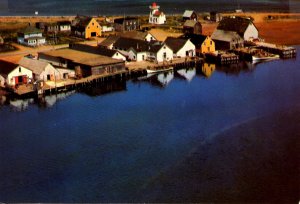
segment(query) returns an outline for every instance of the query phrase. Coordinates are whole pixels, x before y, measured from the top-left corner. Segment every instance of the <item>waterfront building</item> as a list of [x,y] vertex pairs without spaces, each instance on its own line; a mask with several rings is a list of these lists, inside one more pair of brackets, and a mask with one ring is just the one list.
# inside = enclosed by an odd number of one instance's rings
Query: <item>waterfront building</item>
[[198,17],[196,13],[197,12],[195,12],[192,10],[185,10],[184,14],[183,15],[183,21],[190,20],[194,21],[198,21]]
[[27,26],[27,27],[21,30],[17,33],[18,37],[17,39],[18,43],[23,44],[29,46],[33,46],[33,47],[41,45],[43,45],[47,42],[46,41],[45,37],[43,37],[42,31],[36,28],[31,26]]
[[258,30],[251,19],[242,17],[230,16],[232,17],[223,18],[220,22],[216,29],[217,30],[227,31],[231,32],[235,32],[239,35],[246,41],[252,40],[254,39],[258,39]]
[[183,26],[183,33],[188,34],[202,34],[202,26],[200,22],[192,20],[189,20],[185,21],[185,22]]
[[29,81],[29,80],[33,78],[33,72],[30,70],[21,66],[17,65],[17,64],[1,60],[0,61],[0,86],[3,87],[10,86],[14,86],[23,84],[27,84]]
[[72,24],[71,29],[74,35],[87,39],[93,37],[97,37],[101,36],[102,33],[100,24],[99,24],[95,18],[84,16],[76,16],[76,17],[72,22]]
[[164,43],[156,41],[147,42],[147,41],[120,37],[113,45],[113,49],[115,49],[127,52],[128,58],[131,60],[137,61],[141,61],[148,60],[158,62],[168,61],[172,59],[173,59],[173,52],[171,48]]
[[150,7],[149,5],[150,10],[149,19],[149,23],[154,24],[160,25],[161,24],[165,24],[166,22],[166,17],[164,13],[159,10],[160,8],[161,7],[154,2]]
[[169,37],[165,40],[165,44],[172,49],[174,58],[175,57],[194,57],[196,54],[195,48],[196,50],[196,48],[194,44],[188,39],[180,38]]
[[85,77],[93,75],[116,74],[125,72],[125,63],[123,60],[119,60],[97,54],[89,53],[76,50],[67,48],[62,49],[54,50],[46,52],[42,52],[38,54],[40,60],[46,61],[52,64],[53,66],[57,66],[70,69],[75,71],[75,74],[77,78]]
[[31,70],[33,74],[33,80],[35,81],[39,80],[46,81],[54,81],[58,80],[62,78],[60,72],[51,65],[50,63],[43,61],[26,57],[24,57],[17,63],[22,67]]
[[115,31],[120,32],[128,31],[137,30],[140,28],[139,19],[136,17],[126,17],[122,18],[114,19],[115,29]]
[[211,37],[215,42],[217,51],[218,50],[229,50],[233,49],[240,48],[244,47],[244,40],[238,33],[231,31],[229,31],[219,30],[218,29],[214,31]]
[[206,53],[211,53],[215,52],[216,48],[215,47],[215,43],[213,39],[209,36],[202,35],[188,34],[189,35],[185,35],[184,38],[189,39],[190,39],[193,44],[195,45],[196,49],[196,55],[199,56],[200,56]]
[[120,51],[111,49],[108,49],[103,47],[97,46],[98,47],[82,44],[70,44],[68,48],[76,50],[89,53],[96,54],[113,58],[113,59],[117,59],[121,60],[126,61],[126,55]]

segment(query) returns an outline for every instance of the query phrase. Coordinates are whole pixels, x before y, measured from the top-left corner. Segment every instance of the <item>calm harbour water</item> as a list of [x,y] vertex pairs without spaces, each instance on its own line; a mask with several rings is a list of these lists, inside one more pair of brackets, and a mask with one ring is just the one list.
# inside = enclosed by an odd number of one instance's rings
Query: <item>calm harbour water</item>
[[[158,176],[185,158],[200,143],[210,138],[223,130],[249,120],[280,111],[286,111],[300,106],[300,65],[299,46],[298,55],[297,59],[280,60],[253,65],[245,64],[225,68],[218,67],[209,78],[205,78],[200,70],[190,69],[187,73],[190,82],[178,74],[165,74],[144,79],[129,81],[107,86],[105,90],[100,89],[49,96],[42,102],[36,99],[18,100],[1,98],[0,110],[0,202],[127,202],[134,201],[145,202],[145,191]],[[111,93],[107,90],[118,90]]]
[[[34,15],[35,11],[39,11],[39,15],[74,15],[78,14],[91,15],[147,15],[149,12],[149,5],[154,1],[148,0],[136,0],[134,1],[120,0],[115,1],[107,0],[35,0],[1,0],[0,5],[0,15]],[[162,0],[157,2],[161,7],[162,10],[168,15],[176,13],[183,13],[185,9],[192,9],[198,12],[208,12],[214,10],[222,12],[233,11],[238,8],[248,11],[266,11],[289,12],[300,12],[300,2],[296,0],[230,0],[232,1],[224,0],[216,0],[212,1],[204,0],[197,0],[199,1],[191,0],[184,1],[178,0]]]

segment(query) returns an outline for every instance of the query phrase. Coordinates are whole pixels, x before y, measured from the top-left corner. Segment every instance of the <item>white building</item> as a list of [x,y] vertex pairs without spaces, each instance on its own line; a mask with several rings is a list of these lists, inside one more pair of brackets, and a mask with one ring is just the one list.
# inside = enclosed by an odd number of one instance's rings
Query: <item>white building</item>
[[184,39],[178,38],[168,37],[165,41],[166,45],[170,47],[173,51],[174,55],[174,57],[194,57],[196,54],[196,48],[194,44],[188,39]]
[[150,7],[149,5],[150,10],[149,21],[149,23],[154,24],[159,24],[157,25],[164,24],[166,23],[166,17],[164,13],[159,10],[160,6],[159,6],[154,2]]
[[253,39],[257,39],[259,37],[259,33],[258,30],[251,19],[249,18],[245,18],[241,17],[231,16],[232,17],[223,18],[220,22],[217,28],[217,30],[219,30],[235,32],[241,36],[244,40],[248,41]]
[[58,70],[54,68],[51,64],[47,62],[29,58],[25,57],[24,57],[19,61],[19,65],[32,71],[33,73],[33,78],[34,80],[53,81],[59,80],[59,79],[63,78],[63,77]]
[[43,45],[47,42],[46,41],[45,37],[43,37],[42,33],[39,29],[29,26],[19,32],[18,33],[18,43],[23,44],[29,46],[36,46]]
[[28,69],[13,63],[8,62],[0,60],[0,68],[1,66],[0,73],[0,84],[3,88],[5,85],[14,86],[20,84],[27,84],[33,77],[33,73],[32,71]]

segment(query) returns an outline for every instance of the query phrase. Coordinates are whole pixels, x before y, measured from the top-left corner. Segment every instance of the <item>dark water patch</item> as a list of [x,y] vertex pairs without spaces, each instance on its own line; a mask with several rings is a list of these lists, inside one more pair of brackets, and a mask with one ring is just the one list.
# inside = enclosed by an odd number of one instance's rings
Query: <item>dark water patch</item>
[[229,129],[200,145],[197,150],[192,152],[191,155],[178,165],[171,168],[153,181],[146,189],[146,193],[142,193],[150,196],[144,199],[151,202],[270,202],[293,203],[298,202],[299,198],[299,167],[300,129],[299,125],[300,119],[300,107],[284,112],[280,112],[247,122],[233,128]]

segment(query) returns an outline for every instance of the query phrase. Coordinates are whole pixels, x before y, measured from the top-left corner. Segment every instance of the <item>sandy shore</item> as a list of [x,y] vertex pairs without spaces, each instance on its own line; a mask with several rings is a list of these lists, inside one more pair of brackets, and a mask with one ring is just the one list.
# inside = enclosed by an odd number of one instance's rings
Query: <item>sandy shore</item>
[[186,159],[153,180],[146,189],[146,195],[151,195],[143,200],[149,202],[243,202],[297,203],[299,199],[300,180],[299,176],[300,164],[299,166],[300,132],[300,112],[298,106],[293,110],[274,113],[274,114],[251,120],[236,126],[230,128],[223,132],[212,137],[201,143],[197,150],[193,151]]

